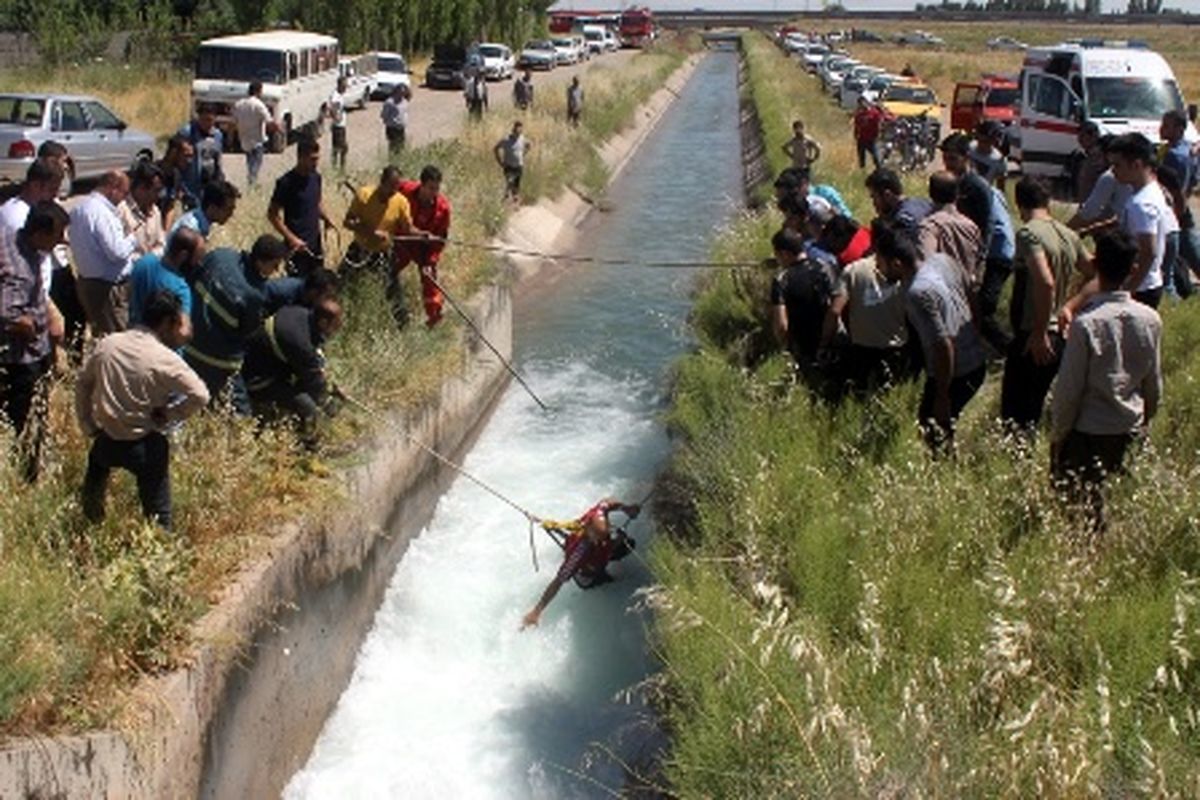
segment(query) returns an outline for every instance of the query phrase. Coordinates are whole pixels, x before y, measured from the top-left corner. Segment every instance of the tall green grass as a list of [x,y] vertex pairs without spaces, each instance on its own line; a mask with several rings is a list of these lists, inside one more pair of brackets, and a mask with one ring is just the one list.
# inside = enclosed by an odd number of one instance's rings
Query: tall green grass
[[[371,432],[372,422],[348,408],[333,421],[320,459],[304,454],[287,427],[258,432],[253,424],[207,412],[188,422],[172,446],[175,533],[168,536],[141,522],[132,482],[126,474],[114,475],[106,523],[90,527],[83,518],[77,498],[88,450],[72,413],[73,379],[68,374],[53,387],[48,464],[37,486],[24,486],[10,460],[0,455],[0,734],[42,733],[108,724],[120,718],[124,696],[141,673],[173,667],[186,652],[190,627],[248,559],[263,555],[279,523],[306,514],[334,514],[340,489],[335,469],[355,463],[358,443]],[[391,320],[381,275],[366,275],[346,288],[347,324],[326,350],[333,378],[352,395],[377,407],[409,407],[431,400],[445,376],[462,368],[462,325],[448,308],[445,322],[430,333],[424,328],[414,273],[405,277],[414,323],[399,332]],[[606,69],[589,71],[587,125],[574,130],[565,123],[565,99],[545,98],[539,111],[526,117],[538,147],[528,167],[527,203],[575,185],[596,194],[607,180],[595,146],[631,121],[634,110],[684,58],[690,44],[678,41],[638,56],[626,70]],[[510,208],[503,202],[503,179],[490,150],[512,121],[496,114],[482,124],[469,126],[461,137],[405,152],[399,162],[406,175],[416,175],[426,162],[440,165],[454,210],[453,237],[484,243],[502,230]],[[501,275],[495,259],[483,251],[449,246],[441,261],[441,280],[461,302]],[[246,247],[266,229],[266,192],[247,192],[233,221],[214,236],[214,245]],[[340,220],[350,197],[328,173],[325,202],[332,216]],[[349,176],[358,186],[376,182],[376,170]],[[0,432],[0,454],[8,452],[8,442]]]
[[[747,366],[744,356],[763,323],[766,275],[715,276],[699,297],[694,321],[702,348],[679,364],[670,423],[680,445],[660,496],[680,513],[653,552],[657,641],[668,681],[666,711],[675,742],[668,771],[680,797],[1200,797],[1200,434],[1196,410],[1200,395],[1200,308],[1185,304],[1165,310],[1166,401],[1132,473],[1111,485],[1108,530],[1097,543],[1050,488],[1045,444],[1026,451],[1011,446],[996,431],[994,382],[967,408],[956,460],[930,460],[915,427],[918,385],[903,385],[871,401],[828,408],[795,383],[783,355]],[[751,76],[761,97],[781,87],[780,107],[803,107],[812,132],[825,143],[848,134],[821,111],[819,91],[755,36],[748,42]],[[718,246],[762,255],[775,218],[741,220]],[[851,173],[835,154],[826,173],[848,195],[854,188],[835,177]]]

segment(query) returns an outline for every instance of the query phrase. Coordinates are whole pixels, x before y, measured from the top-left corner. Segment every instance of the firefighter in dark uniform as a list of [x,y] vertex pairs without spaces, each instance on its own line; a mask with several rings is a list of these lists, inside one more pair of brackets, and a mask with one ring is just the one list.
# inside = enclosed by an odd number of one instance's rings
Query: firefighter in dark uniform
[[317,442],[317,423],[327,404],[330,393],[321,346],[341,327],[343,316],[340,304],[330,296],[316,301],[312,307],[297,305],[284,306],[266,320],[249,342],[243,367],[243,373],[255,415],[262,420],[271,420],[283,416],[294,417],[305,447],[314,448]]

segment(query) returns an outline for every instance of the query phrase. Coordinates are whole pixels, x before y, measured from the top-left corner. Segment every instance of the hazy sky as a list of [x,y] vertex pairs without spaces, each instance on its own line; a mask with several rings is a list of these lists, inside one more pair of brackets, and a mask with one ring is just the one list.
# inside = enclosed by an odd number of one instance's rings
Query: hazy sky
[[[685,10],[695,8],[727,9],[736,8],[744,9],[819,10],[822,6],[821,0],[633,0],[559,0],[555,7],[586,9],[600,9],[617,8],[630,5],[648,6],[653,9]],[[913,8],[918,0],[842,0],[843,5],[850,10],[904,10]],[[1167,0],[1165,6],[1200,13],[1200,0]],[[1127,0],[1102,0],[1105,11],[1121,10],[1127,6]],[[939,0],[924,0],[927,4]]]

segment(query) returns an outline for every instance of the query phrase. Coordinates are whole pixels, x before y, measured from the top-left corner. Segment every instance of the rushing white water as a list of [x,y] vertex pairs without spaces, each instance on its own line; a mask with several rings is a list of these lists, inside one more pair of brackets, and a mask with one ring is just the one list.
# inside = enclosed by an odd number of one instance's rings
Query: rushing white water
[[[518,631],[521,615],[532,606],[562,559],[550,538],[536,534],[541,573],[533,572],[525,520],[476,486],[460,478],[443,497],[429,526],[414,540],[398,568],[358,659],[352,682],[326,725],[310,759],[284,790],[286,798],[544,798],[610,796],[624,784],[623,765],[645,759],[645,749],[661,745],[652,717],[639,702],[617,697],[653,671],[640,612],[630,607],[634,590],[648,580],[644,564],[632,557],[610,568],[619,581],[588,592],[566,585],[535,630]],[[573,518],[606,494],[634,503],[647,493],[669,447],[659,419],[670,361],[686,346],[685,322],[692,272],[613,267],[572,271],[518,309],[517,350],[522,371],[554,412],[543,414],[517,386],[511,386],[463,465],[543,517]],[[616,208],[585,232],[582,248],[603,257],[657,259],[703,258],[713,231],[730,212],[740,179],[734,56],[720,53],[707,59],[610,195]],[[630,528],[643,541],[652,523],[644,518]]]

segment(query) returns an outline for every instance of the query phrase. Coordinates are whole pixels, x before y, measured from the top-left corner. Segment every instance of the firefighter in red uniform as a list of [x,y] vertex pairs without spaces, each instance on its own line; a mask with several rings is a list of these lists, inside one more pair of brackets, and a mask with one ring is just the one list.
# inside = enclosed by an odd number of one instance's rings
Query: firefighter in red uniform
[[614,511],[623,513],[631,520],[637,518],[641,506],[624,504],[609,497],[596,504],[578,519],[569,523],[542,522],[543,527],[553,535],[557,533],[564,538],[560,541],[564,549],[564,561],[555,577],[546,588],[536,605],[523,618],[521,629],[537,625],[542,613],[565,583],[573,578],[581,588],[588,589],[613,580],[606,570],[609,561],[621,559],[632,550],[633,542],[620,530],[613,537],[608,515]]
[[401,327],[407,320],[407,310],[404,305],[403,292],[399,279],[401,271],[410,263],[416,262],[420,270],[423,302],[427,318],[427,326],[431,328],[441,320],[444,297],[437,284],[437,265],[449,232],[451,213],[450,203],[440,192],[442,173],[437,167],[430,165],[421,170],[419,181],[401,181],[399,190],[409,201],[412,219],[412,235],[427,236],[429,241],[402,239],[396,241],[393,252],[392,280],[389,286],[389,297],[393,304],[393,311]]

